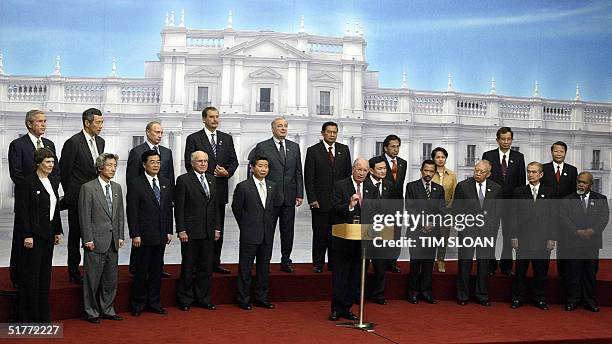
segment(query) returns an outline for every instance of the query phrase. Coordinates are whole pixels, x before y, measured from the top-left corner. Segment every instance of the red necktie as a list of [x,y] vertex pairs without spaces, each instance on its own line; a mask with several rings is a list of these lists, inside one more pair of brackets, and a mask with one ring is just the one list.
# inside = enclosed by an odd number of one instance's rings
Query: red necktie
[[504,153],[501,166],[502,177],[505,179],[507,172],[507,168],[508,168],[506,159],[506,155]]
[[558,185],[560,182],[560,166],[557,166],[557,170],[555,176],[555,178]]
[[359,204],[361,207],[362,203],[362,197],[361,193],[360,188],[361,183],[356,183],[357,187],[356,188],[356,193],[359,198]]
[[397,166],[396,159],[393,159],[392,162],[393,163],[392,170],[393,180],[396,181],[397,181]]
[[332,152],[332,147],[329,147],[328,150],[328,159],[331,166],[334,166],[335,162],[335,158]]

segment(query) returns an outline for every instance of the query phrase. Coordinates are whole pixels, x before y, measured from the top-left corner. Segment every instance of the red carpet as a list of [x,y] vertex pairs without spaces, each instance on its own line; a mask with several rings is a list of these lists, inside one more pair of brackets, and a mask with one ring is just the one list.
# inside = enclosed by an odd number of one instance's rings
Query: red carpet
[[[82,320],[82,288],[69,283],[66,267],[54,267],[50,300],[52,316],[55,320],[64,319],[66,341],[84,339],[81,331],[87,329],[87,338],[95,338],[98,330],[106,341],[115,335],[123,342],[141,342],[149,338],[157,342],[197,341],[208,338],[215,342],[222,342],[226,340],[242,341],[252,335],[255,342],[269,341],[276,342],[289,337],[295,342],[353,341],[378,343],[391,342],[452,342],[504,342],[519,341],[581,342],[598,339],[606,343],[612,343],[612,308],[602,308],[602,313],[596,314],[581,310],[570,313],[562,310],[562,289],[556,276],[556,267],[552,261],[548,283],[548,302],[552,304],[551,311],[545,312],[527,305],[517,311],[509,309],[511,279],[497,274],[490,281],[491,300],[495,303],[493,307],[486,308],[473,304],[463,308],[455,304],[456,262],[447,262],[447,273],[434,273],[434,295],[437,299],[449,301],[436,305],[419,304],[415,306],[403,301],[407,285],[408,262],[400,262],[402,274],[387,273],[386,297],[391,303],[387,306],[368,304],[366,320],[380,323],[375,335],[338,328],[326,320],[331,292],[331,273],[312,274],[311,264],[295,264],[296,272],[292,274],[280,273],[278,264],[272,265],[270,279],[270,302],[279,303],[279,309],[272,311],[257,309],[249,313],[238,309],[234,304],[236,289],[236,265],[228,265],[233,275],[214,275],[212,300],[220,307],[215,313],[196,308],[186,314],[175,309],[175,291],[180,266],[170,264],[165,269],[173,274],[172,278],[162,280],[162,305],[169,308],[171,314],[165,317],[146,313],[140,318],[133,318],[126,313],[127,320],[120,323],[106,321],[102,326],[90,325]],[[598,276],[598,299],[601,306],[612,306],[612,260],[601,260]],[[130,280],[126,266],[121,266],[116,306],[117,312],[127,312]],[[0,297],[0,322],[7,322],[9,314],[9,297]],[[7,268],[0,268],[0,290],[11,290]],[[380,336],[389,337],[390,342]]]

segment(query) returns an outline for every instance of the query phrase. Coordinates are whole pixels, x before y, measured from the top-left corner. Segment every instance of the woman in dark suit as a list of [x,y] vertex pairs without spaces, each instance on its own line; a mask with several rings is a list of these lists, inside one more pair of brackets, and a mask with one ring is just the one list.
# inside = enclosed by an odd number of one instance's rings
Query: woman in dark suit
[[55,154],[47,148],[40,148],[34,153],[35,173],[25,178],[25,182],[16,192],[20,193],[20,204],[16,213],[19,220],[19,239],[22,243],[21,248],[19,295],[19,322],[36,323],[41,322],[50,323],[50,314],[48,298],[50,286],[53,249],[55,245],[59,244],[62,232],[62,228],[59,211],[58,180],[50,175],[55,163]]

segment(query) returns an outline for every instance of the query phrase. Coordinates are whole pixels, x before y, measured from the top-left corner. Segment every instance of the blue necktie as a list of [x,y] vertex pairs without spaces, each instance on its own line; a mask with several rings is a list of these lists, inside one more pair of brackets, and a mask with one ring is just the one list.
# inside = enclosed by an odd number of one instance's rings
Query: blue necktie
[[156,179],[157,178],[153,178],[153,187],[152,185],[153,191],[154,192],[158,205],[160,202],[160,190],[157,184]]
[[211,134],[211,143],[210,141],[212,148],[213,153],[216,157],[217,151],[217,145],[215,139],[215,134]]
[[110,184],[108,184],[104,187],[106,188],[106,192],[105,196],[107,204],[109,211],[109,212],[112,216],[112,205]]

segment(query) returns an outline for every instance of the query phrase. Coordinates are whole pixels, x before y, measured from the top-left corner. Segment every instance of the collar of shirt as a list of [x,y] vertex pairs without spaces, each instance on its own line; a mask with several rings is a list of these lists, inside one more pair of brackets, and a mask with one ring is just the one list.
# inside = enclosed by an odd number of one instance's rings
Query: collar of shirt
[[285,147],[286,150],[286,144],[285,139],[280,140],[275,137],[273,137],[273,140],[276,146],[277,150],[280,149],[280,142],[282,142]]
[[387,153],[384,153],[385,159],[386,159],[388,163],[391,168],[393,167],[393,160],[396,160],[396,164],[398,163],[397,161],[397,157],[395,158],[390,157]]
[[260,181],[261,180],[257,179],[253,174],[253,177],[252,177],[255,183],[255,185],[258,189],[259,188],[259,184],[263,182],[264,189],[268,188],[267,187],[266,180],[265,178]]
[[376,186],[377,183],[380,183],[378,189],[379,189],[379,193],[380,193],[382,184],[382,179],[377,181],[370,173],[370,177],[369,175],[371,181],[376,188]]
[[[486,179],[481,183],[482,185],[483,192],[486,196],[486,191],[487,179]],[[479,184],[476,180],[475,182],[475,186],[478,194],[479,188]]]
[[198,173],[197,171],[193,170],[193,171],[195,174],[198,181],[201,181],[201,176],[204,176],[204,179],[207,180],[205,174],[206,173]]
[[157,146],[159,150],[160,145],[158,144],[159,145],[155,145],[152,143],[147,139],[146,141],[145,139],[145,141],[150,149],[150,150],[154,150],[154,147]]
[[332,154],[336,155],[335,148],[335,141],[332,145],[328,145],[323,139],[323,143],[325,147],[326,151],[329,151],[330,146],[332,149]]
[[156,178],[156,182],[159,188],[159,177],[157,175],[153,176],[151,176],[147,173],[145,172],[144,174],[148,181],[151,187],[153,187],[153,178]]
[[[355,189],[356,191],[357,189],[357,183],[353,177],[354,176],[351,176],[351,180]],[[362,196],[363,194],[363,183],[362,181],[359,185],[359,190]]]
[[502,164],[504,153],[506,156],[506,163],[509,164],[510,162],[510,155],[511,149],[509,149],[506,153],[502,152],[501,148],[498,148],[499,156],[500,165]]
[[99,175],[98,180],[102,188],[103,193],[106,195],[106,185],[111,185],[111,201],[112,199],[112,186],[109,180],[108,184],[106,181],[104,181]]
[[40,138],[36,138],[32,133],[28,131],[27,136],[28,134],[28,136],[32,142],[35,148],[37,145],[37,141],[40,139],[42,147],[44,147],[44,143],[42,141],[42,135]]
[[[427,186],[427,182],[422,178],[421,177],[421,181],[422,183],[424,188],[428,187]],[[430,190],[431,190],[432,184],[431,180],[429,183]]]
[[91,136],[83,129],[82,131],[84,135],[88,145],[89,145],[90,138],[91,140],[93,137],[95,141],[95,136]]
[[584,200],[588,200],[587,201],[589,200],[590,192],[590,191],[581,196],[582,198],[583,196]]
[[565,162],[561,162],[560,164],[557,164],[557,163],[553,161],[553,170],[555,171],[552,171],[556,174],[557,168],[558,166],[561,173],[563,171],[564,163]]
[[207,137],[209,142],[211,141],[211,135],[214,134],[215,136],[215,143],[219,142],[218,141],[218,139],[217,130],[216,130],[213,132],[209,131],[206,127],[204,127],[205,133]]
[[537,193],[539,192],[539,188],[540,184],[538,181],[538,183],[534,185],[534,184],[529,183],[530,188],[532,191],[535,187],[536,194]]

